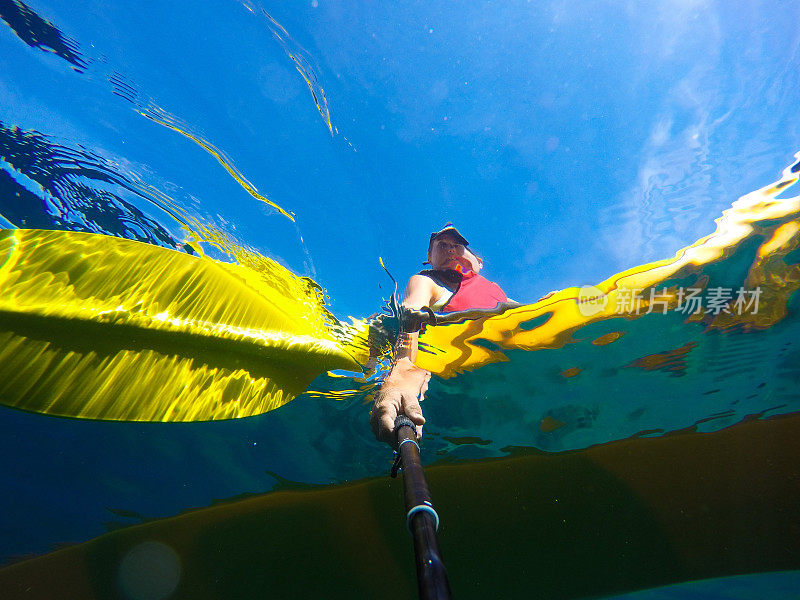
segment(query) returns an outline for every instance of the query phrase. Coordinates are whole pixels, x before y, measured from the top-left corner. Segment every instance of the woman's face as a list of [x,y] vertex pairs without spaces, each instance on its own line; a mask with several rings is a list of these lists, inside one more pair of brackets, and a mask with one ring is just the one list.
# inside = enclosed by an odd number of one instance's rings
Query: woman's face
[[444,269],[457,270],[463,272],[471,270],[477,273],[482,266],[482,261],[473,254],[452,235],[445,233],[435,239],[428,254],[428,260],[435,269]]

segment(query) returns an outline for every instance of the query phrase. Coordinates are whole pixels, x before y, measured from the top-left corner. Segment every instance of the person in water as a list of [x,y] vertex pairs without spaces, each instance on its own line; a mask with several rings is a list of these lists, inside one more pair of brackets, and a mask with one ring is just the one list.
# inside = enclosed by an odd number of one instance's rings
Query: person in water
[[[449,224],[440,230],[431,234],[426,261],[433,267],[411,277],[405,290],[404,307],[418,310],[427,307],[437,312],[449,312],[473,309],[493,309],[500,303],[509,302],[501,287],[479,274],[483,266],[482,260],[469,249],[469,242],[456,228]],[[394,422],[398,414],[404,414],[412,420],[416,426],[418,439],[422,437],[422,427],[425,422],[420,403],[427,389],[430,373],[414,365],[416,354],[418,333],[402,334],[395,358],[395,362],[377,394],[371,414],[371,426],[376,438],[394,446]]]

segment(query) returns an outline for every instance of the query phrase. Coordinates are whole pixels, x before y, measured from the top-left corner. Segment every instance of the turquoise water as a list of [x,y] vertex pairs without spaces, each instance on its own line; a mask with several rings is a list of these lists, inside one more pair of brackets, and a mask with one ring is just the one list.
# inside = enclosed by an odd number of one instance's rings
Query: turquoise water
[[[379,311],[393,289],[377,258],[400,280],[421,269],[429,233],[453,219],[483,255],[487,274],[519,302],[532,302],[548,291],[596,283],[634,266],[666,258],[715,230],[714,222],[738,198],[777,180],[799,149],[797,7],[784,3],[659,2],[645,7],[591,1],[578,9],[559,2],[472,3],[458,8],[414,3],[398,7],[320,2],[263,3],[238,2],[176,3],[28,2],[0,0],[0,225],[103,233],[193,253],[193,242],[212,258],[231,261],[234,244],[253,250],[322,285],[338,318],[363,317]],[[766,327],[709,327],[677,313],[593,322],[572,335],[576,342],[550,350],[503,349],[506,359],[448,379],[433,378],[427,400],[423,460],[469,466],[471,460],[508,457],[522,452],[565,453],[624,440],[689,430],[706,433],[798,411],[798,297],[791,287],[799,256],[787,254],[785,314]],[[243,420],[184,424],[107,423],[55,418],[0,407],[0,445],[7,490],[0,503],[3,531],[0,556],[6,562],[95,538],[107,531],[212,505],[216,501],[308,485],[331,486],[386,474],[392,453],[372,439],[367,422],[374,382],[321,375],[306,394],[275,411]],[[767,234],[757,231],[705,273],[718,285],[734,289],[743,280]],[[788,579],[755,579],[744,587],[729,579],[696,589],[674,588],[671,597],[766,597]],[[636,361],[689,347],[649,368]],[[616,330],[625,334],[613,344],[597,346],[591,341]],[[203,232],[222,232],[225,242]]]
[[781,573],[735,577],[693,582],[630,594],[608,597],[608,600],[653,600],[667,600],[675,598],[688,598],[726,600],[748,599],[758,597],[766,597],[778,599],[788,599],[797,597],[797,590],[800,583],[800,572],[783,572]]

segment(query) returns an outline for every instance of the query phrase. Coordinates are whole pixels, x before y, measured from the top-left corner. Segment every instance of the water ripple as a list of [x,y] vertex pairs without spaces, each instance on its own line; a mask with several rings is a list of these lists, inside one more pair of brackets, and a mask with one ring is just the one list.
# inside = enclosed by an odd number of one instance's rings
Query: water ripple
[[0,0],[0,16],[22,41],[32,47],[57,55],[70,63],[75,71],[83,73],[91,61],[80,52],[80,47],[77,41],[63,34],[57,26],[40,16],[21,0]]
[[[260,193],[256,188],[236,167],[233,160],[192,126],[163,108],[153,99],[140,92],[123,73],[113,70],[105,77],[111,86],[112,94],[132,104],[138,113],[151,121],[178,133],[193,142],[216,159],[230,176],[252,197],[270,206],[294,222],[294,215]],[[66,35],[54,24],[40,16],[20,0],[0,0],[0,16],[5,20],[20,39],[30,46],[50,52],[68,61],[76,72],[84,73],[92,63],[99,64],[105,59],[94,60],[81,53],[79,43]],[[301,49],[291,50],[295,45],[282,27],[264,11],[270,20],[273,33],[297,66],[315,97],[315,103],[331,129],[326,99],[315,75]]]

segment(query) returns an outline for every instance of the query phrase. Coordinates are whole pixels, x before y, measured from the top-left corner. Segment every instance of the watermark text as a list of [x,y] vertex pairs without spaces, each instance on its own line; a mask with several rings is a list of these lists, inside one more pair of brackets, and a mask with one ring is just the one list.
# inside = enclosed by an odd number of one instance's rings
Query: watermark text
[[[665,314],[669,311],[678,312],[688,315],[709,314],[715,316],[721,313],[741,315],[758,313],[759,301],[762,291],[759,286],[754,289],[717,287],[703,288],[686,287],[668,288],[623,288],[617,288],[614,308],[616,313],[641,315],[655,313]],[[583,286],[578,293],[577,302],[580,313],[585,316],[592,316],[606,310],[610,301],[610,297],[594,286]]]

